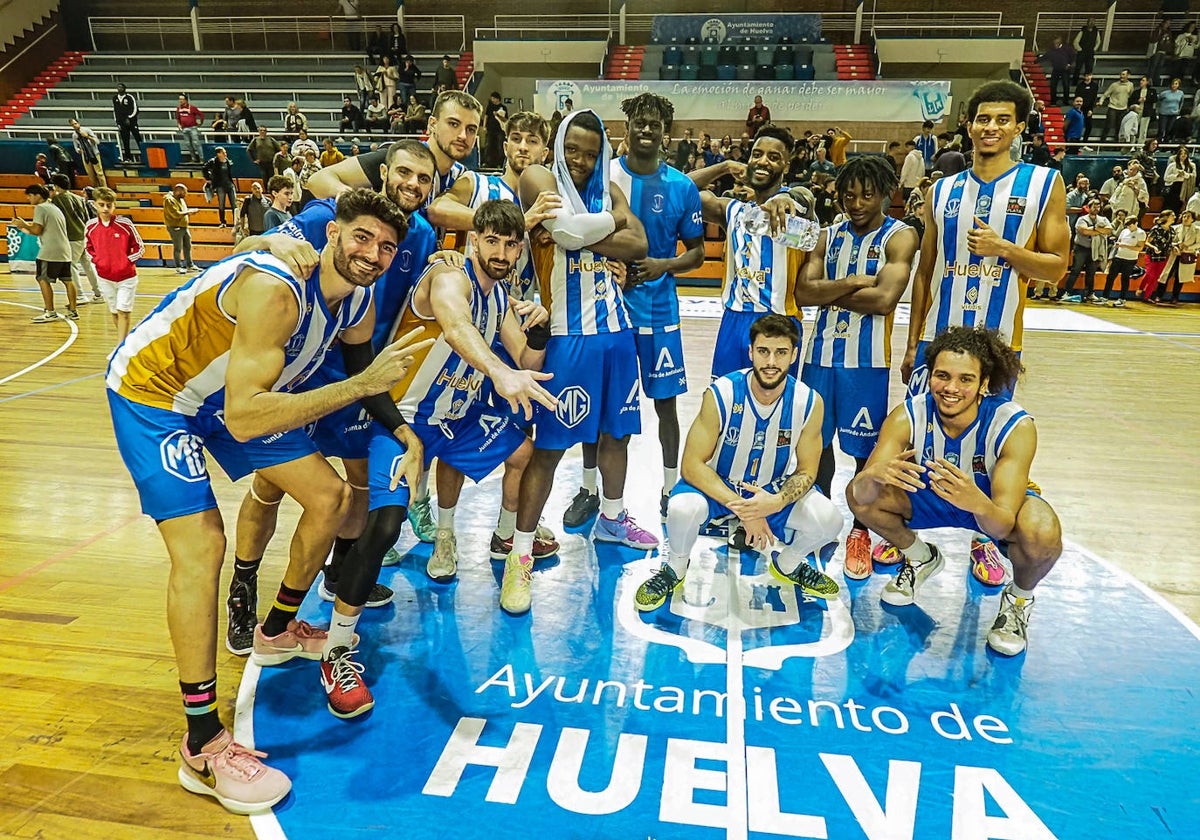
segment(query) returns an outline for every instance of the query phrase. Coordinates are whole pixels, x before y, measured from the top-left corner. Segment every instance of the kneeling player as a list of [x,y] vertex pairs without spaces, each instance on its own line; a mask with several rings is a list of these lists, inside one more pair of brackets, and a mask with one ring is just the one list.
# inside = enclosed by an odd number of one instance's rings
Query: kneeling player
[[890,413],[882,428],[879,441],[865,468],[847,487],[847,499],[855,516],[900,549],[904,558],[899,574],[883,588],[882,601],[897,606],[913,604],[919,585],[942,569],[945,560],[936,546],[924,543],[913,531],[938,527],[979,528],[996,540],[1007,540],[1014,580],[1003,591],[1000,611],[986,639],[990,648],[1010,656],[1025,650],[1027,625],[1034,601],[1033,590],[1061,555],[1061,528],[1053,509],[1030,487],[1029,472],[1038,441],[1033,420],[1019,405],[993,393],[1011,391],[1022,368],[1016,353],[992,330],[954,326],[936,337],[926,350],[925,362],[931,372],[928,393],[908,399]]
[[766,553],[787,530],[794,533],[770,568],[775,577],[801,587],[806,594],[825,599],[836,597],[839,584],[804,561],[806,555],[836,540],[844,520],[831,501],[813,487],[821,452],[823,407],[820,395],[787,373],[797,356],[800,334],[792,318],[772,313],[759,318],[750,327],[750,371],[737,371],[717,378],[705,392],[699,414],[689,430],[682,458],[683,479],[672,490],[667,509],[668,561],[638,589],[634,600],[639,610],[657,609],[683,580],[700,527],[714,517],[733,514],[741,518],[750,546]]

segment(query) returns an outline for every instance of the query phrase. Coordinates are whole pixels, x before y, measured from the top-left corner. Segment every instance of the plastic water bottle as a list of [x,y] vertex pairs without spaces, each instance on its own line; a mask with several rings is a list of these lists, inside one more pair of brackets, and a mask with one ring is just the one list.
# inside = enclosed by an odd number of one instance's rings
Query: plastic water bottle
[[[771,237],[774,241],[787,247],[811,252],[816,246],[820,231],[820,224],[798,215],[789,215],[785,227]],[[756,205],[745,210],[743,225],[747,233],[753,236],[770,236],[770,219],[766,211]]]

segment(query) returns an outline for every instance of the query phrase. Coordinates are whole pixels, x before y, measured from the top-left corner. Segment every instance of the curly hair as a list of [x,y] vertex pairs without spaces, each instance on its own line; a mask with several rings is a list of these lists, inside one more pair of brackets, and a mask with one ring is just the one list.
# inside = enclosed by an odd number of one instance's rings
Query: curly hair
[[363,216],[373,217],[396,231],[397,242],[404,240],[408,233],[408,223],[406,214],[395,204],[382,194],[369,189],[351,189],[340,194],[337,199],[335,217],[338,222],[348,223]]
[[925,358],[926,364],[931,372],[939,355],[944,352],[967,354],[979,361],[981,379],[987,379],[989,392],[993,394],[1013,390],[1024,368],[1017,353],[1011,348],[998,331],[981,327],[958,326],[949,328],[938,334],[926,349]]
[[653,93],[646,92],[622,101],[621,110],[630,121],[638,117],[656,116],[662,120],[664,130],[669,129],[673,121],[674,113],[674,107],[670,100],[664,97]]
[[891,196],[900,184],[894,165],[888,158],[878,155],[860,155],[847,161],[838,172],[836,178],[836,188],[839,195],[844,195],[850,185],[856,183],[863,188],[868,188],[877,196],[883,196],[889,205]]

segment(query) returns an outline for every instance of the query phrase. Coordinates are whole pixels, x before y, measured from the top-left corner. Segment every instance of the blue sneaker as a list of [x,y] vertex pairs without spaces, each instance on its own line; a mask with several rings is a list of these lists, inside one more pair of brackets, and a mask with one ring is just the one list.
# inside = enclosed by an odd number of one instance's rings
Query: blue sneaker
[[656,548],[659,544],[659,540],[653,535],[636,524],[625,510],[615,519],[611,519],[601,514],[596,523],[593,534],[593,538],[598,541],[620,543],[630,547],[644,550]]

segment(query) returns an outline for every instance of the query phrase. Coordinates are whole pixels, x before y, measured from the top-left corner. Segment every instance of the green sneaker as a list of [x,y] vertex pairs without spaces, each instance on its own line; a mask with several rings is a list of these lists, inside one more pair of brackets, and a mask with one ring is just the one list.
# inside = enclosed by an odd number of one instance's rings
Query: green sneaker
[[652,576],[638,587],[635,596],[635,606],[640,611],[652,611],[662,606],[672,592],[680,586],[683,582],[669,565],[663,564]]
[[382,561],[382,566],[390,566],[399,564],[401,561],[401,553],[394,547],[388,549]]
[[418,540],[424,543],[434,543],[437,528],[432,515],[430,496],[426,495],[423,499],[417,499],[410,504],[407,514],[408,520]]
[[805,561],[801,561],[795,570],[790,573],[785,573],[778,567],[775,557],[769,562],[769,572],[778,580],[799,586],[804,594],[825,600],[836,598],[839,592],[839,585],[832,578],[816,569]]

